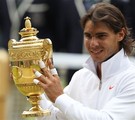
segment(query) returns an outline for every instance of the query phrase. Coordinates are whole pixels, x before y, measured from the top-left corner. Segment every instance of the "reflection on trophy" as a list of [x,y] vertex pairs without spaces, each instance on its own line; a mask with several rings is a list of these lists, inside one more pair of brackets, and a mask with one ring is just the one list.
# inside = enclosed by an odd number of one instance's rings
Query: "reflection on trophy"
[[20,42],[13,39],[9,40],[8,46],[9,58],[11,65],[11,70],[13,77],[13,79],[17,88],[23,95],[27,97],[32,106],[28,111],[24,111],[22,114],[23,117],[30,117],[43,116],[50,115],[50,111],[48,110],[43,110],[39,105],[39,101],[41,100],[40,95],[44,93],[43,89],[37,85],[36,86],[33,82],[33,79],[37,77],[33,74],[33,69],[35,69],[41,72],[41,70],[38,64],[39,60],[41,60],[45,62],[46,66],[48,66],[47,64],[47,60],[51,58],[52,58],[52,43],[50,39],[41,39],[37,38],[36,34],[38,33],[37,29],[32,27],[31,24],[30,18],[26,16],[25,21],[25,28],[21,29],[19,33],[21,36]]

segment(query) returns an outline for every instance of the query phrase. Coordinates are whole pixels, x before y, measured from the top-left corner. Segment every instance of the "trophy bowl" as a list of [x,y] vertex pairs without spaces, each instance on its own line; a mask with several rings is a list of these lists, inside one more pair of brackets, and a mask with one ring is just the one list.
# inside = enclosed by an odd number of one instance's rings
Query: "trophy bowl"
[[39,66],[39,60],[40,60],[44,61],[49,70],[49,68],[47,64],[47,60],[50,59],[52,59],[52,44],[51,40],[47,38],[45,39],[39,39],[36,35],[38,32],[36,28],[31,27],[31,22],[29,17],[26,17],[25,20],[25,28],[24,28],[18,33],[22,36],[21,37],[20,41],[17,41],[14,39],[9,40],[8,44],[8,48],[9,58],[11,66],[11,71],[12,75],[15,85],[20,92],[21,93],[25,96],[26,96],[28,100],[32,106],[33,107],[26,111],[23,111],[22,116],[23,117],[30,117],[45,116],[50,115],[50,111],[48,110],[44,110],[38,105],[41,99],[40,95],[44,93],[44,90],[39,86],[33,83],[33,79],[36,78],[35,74],[33,73],[33,69],[35,69],[41,72],[42,72]]

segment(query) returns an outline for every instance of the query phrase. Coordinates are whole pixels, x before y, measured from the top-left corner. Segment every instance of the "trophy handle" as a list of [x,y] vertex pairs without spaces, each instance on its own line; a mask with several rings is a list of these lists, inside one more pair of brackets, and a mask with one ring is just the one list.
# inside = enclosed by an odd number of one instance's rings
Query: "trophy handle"
[[22,76],[22,70],[17,66],[12,66],[12,73],[13,79],[17,80],[21,78]]

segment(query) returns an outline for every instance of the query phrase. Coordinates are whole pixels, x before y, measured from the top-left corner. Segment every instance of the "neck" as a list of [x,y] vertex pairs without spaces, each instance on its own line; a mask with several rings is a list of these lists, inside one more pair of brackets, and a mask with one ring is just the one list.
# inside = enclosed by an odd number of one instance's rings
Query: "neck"
[[98,63],[97,66],[97,75],[99,78],[100,80],[101,78],[101,63]]

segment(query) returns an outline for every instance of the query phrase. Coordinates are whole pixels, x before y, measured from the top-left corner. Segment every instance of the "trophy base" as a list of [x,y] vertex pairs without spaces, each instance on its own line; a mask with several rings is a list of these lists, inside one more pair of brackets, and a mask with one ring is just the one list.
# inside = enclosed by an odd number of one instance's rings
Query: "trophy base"
[[24,111],[22,114],[23,119],[24,118],[29,117],[39,117],[44,116],[48,116],[52,113],[48,110],[43,110],[41,111]]

